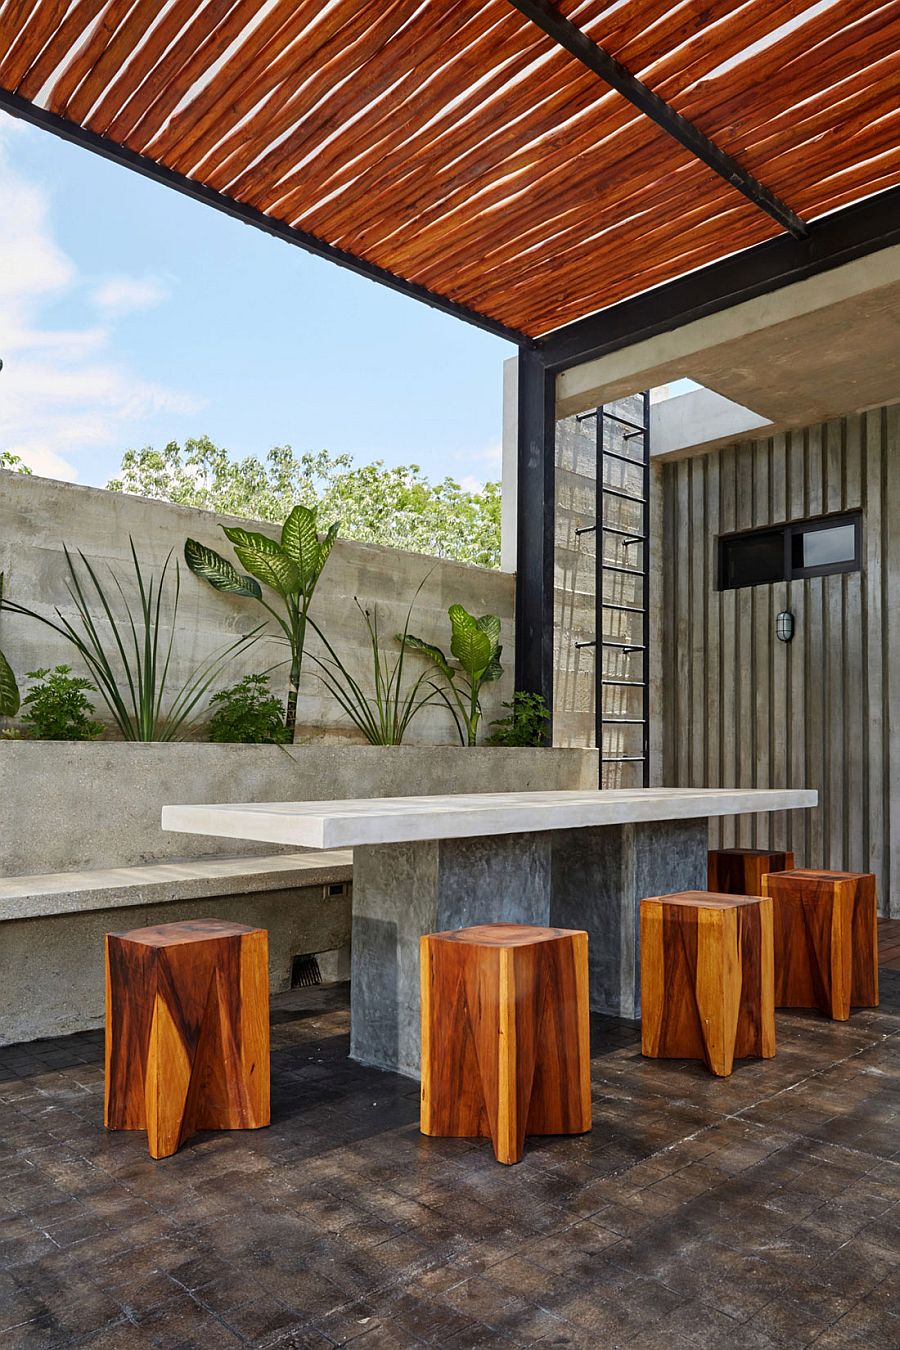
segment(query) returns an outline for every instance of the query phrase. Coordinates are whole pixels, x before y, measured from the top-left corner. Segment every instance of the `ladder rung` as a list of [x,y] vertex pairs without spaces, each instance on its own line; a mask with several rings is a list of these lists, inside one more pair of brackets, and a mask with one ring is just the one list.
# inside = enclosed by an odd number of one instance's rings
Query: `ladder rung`
[[644,614],[645,610],[643,606],[632,606],[610,602],[601,602],[601,607],[607,609],[623,612]]
[[642,470],[645,466],[644,462],[611,450],[604,449],[602,452],[602,457],[611,457]]
[[589,647],[595,647],[597,644],[596,639],[590,640],[576,641],[574,645],[576,650]]
[[600,717],[601,722],[607,725],[645,725],[647,719],[643,718]]
[[597,531],[597,526],[595,523],[594,525],[576,528],[575,532],[576,538],[586,533]]
[[614,526],[603,524],[603,531],[625,537],[632,542],[642,542],[647,538],[643,534],[633,531]]
[[644,688],[645,681],[641,680],[633,680],[608,677],[601,679],[601,685]]
[[643,497],[637,496],[603,484],[602,487],[602,492],[607,495],[612,495],[620,499],[626,500],[638,504],[645,505],[646,501]]
[[628,652],[637,651],[645,651],[644,645],[633,643],[628,643],[617,641],[604,639],[601,644],[605,647],[621,649]]
[[608,412],[603,407],[601,410],[603,417],[608,418],[620,424],[631,428],[643,434],[646,432],[646,428],[634,422]]
[[602,563],[602,570],[607,571],[612,571],[623,574],[644,577],[644,571],[639,568],[635,568],[616,564]]
[[636,755],[634,756],[626,756],[602,757],[601,763],[644,762],[645,756],[641,755]]

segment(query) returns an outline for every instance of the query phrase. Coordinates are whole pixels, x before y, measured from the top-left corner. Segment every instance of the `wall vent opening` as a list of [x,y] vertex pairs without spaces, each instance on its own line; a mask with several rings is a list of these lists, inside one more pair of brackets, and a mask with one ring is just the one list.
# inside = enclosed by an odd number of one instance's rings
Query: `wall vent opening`
[[318,961],[317,955],[313,954],[295,955],[292,962],[291,979],[291,989],[318,985],[322,983],[322,978]]

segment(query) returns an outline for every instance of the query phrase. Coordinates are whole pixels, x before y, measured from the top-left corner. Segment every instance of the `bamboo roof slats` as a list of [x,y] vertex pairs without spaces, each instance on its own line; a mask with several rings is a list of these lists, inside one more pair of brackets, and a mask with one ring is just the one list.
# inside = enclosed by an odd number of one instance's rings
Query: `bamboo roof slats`
[[[765,212],[648,118],[506,0],[79,0],[0,0],[0,88],[125,152],[228,204],[290,227],[313,247],[336,250],[447,304],[533,337],[779,234],[779,226]],[[806,222],[900,182],[900,0],[555,0],[558,11]]]

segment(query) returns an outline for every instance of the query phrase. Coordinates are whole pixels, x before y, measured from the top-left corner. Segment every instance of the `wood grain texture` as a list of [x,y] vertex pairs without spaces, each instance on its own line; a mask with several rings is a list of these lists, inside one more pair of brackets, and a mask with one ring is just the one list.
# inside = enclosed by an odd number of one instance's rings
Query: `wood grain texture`
[[[9,0],[0,7],[0,84],[230,197],[534,336],[779,233],[775,224],[503,0],[449,0],[443,6],[400,0],[210,0],[202,6],[182,0]],[[560,12],[808,219],[900,181],[897,98],[900,0],[842,0],[821,10],[800,0],[628,0],[558,0]]]
[[696,891],[643,899],[641,911],[642,1053],[651,1058],[701,1058],[713,1074],[724,1077],[732,1072],[734,1058],[775,1056],[772,902],[768,899]]
[[761,888],[763,876],[770,872],[790,870],[796,865],[792,852],[734,848],[709,851],[708,858],[708,888],[710,892],[748,896],[760,896],[764,894]]
[[105,1125],[110,1130],[147,1130],[149,1152],[154,1159],[172,1155],[191,1134],[201,1130],[258,1128],[270,1124],[268,942],[265,930],[214,920],[197,920],[109,934],[106,939],[106,1062]]
[[422,1040],[421,1133],[438,1137],[491,1137],[498,1162],[512,1164],[521,1160],[526,1134],[581,1134],[591,1129],[587,933],[503,923],[423,936],[421,943]]
[[847,1020],[853,1006],[874,1007],[879,1003],[877,937],[876,884],[874,874],[797,869],[768,875],[763,884],[774,905],[775,966],[775,1000],[778,1007],[816,1008],[836,1020]]

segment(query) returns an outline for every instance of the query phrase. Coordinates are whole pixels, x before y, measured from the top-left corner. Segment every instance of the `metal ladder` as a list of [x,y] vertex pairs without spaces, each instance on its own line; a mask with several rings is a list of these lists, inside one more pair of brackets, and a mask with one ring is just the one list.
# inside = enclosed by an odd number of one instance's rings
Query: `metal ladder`
[[[589,641],[576,642],[576,648],[593,647],[597,650],[595,672],[595,744],[601,749],[599,786],[603,786],[603,765],[619,763],[642,763],[642,786],[650,786],[649,657],[650,620],[649,593],[650,393],[641,393],[642,411],[640,422],[623,417],[606,405],[579,416],[579,421],[596,417],[596,489],[595,524],[575,529],[576,536],[597,532],[595,593],[597,637]],[[603,755],[605,728],[615,726],[641,726],[641,754]],[[641,688],[641,717],[610,715],[605,692],[617,688]],[[611,613],[640,615],[641,642],[629,636],[626,641],[606,636],[605,615]],[[641,604],[625,604],[605,598],[611,593],[607,577],[616,575],[640,577]],[[641,679],[606,674],[604,658],[606,651],[618,651],[624,656],[641,652]],[[633,529],[609,521],[606,507],[609,499],[626,501],[640,505],[640,529]],[[623,463],[641,471],[642,488],[639,495],[609,482],[608,466]],[[606,536],[619,540],[614,562],[606,561]],[[641,566],[633,566],[627,550],[639,546]],[[630,449],[636,441],[640,453],[636,456]],[[621,449],[610,448],[621,440]]]

